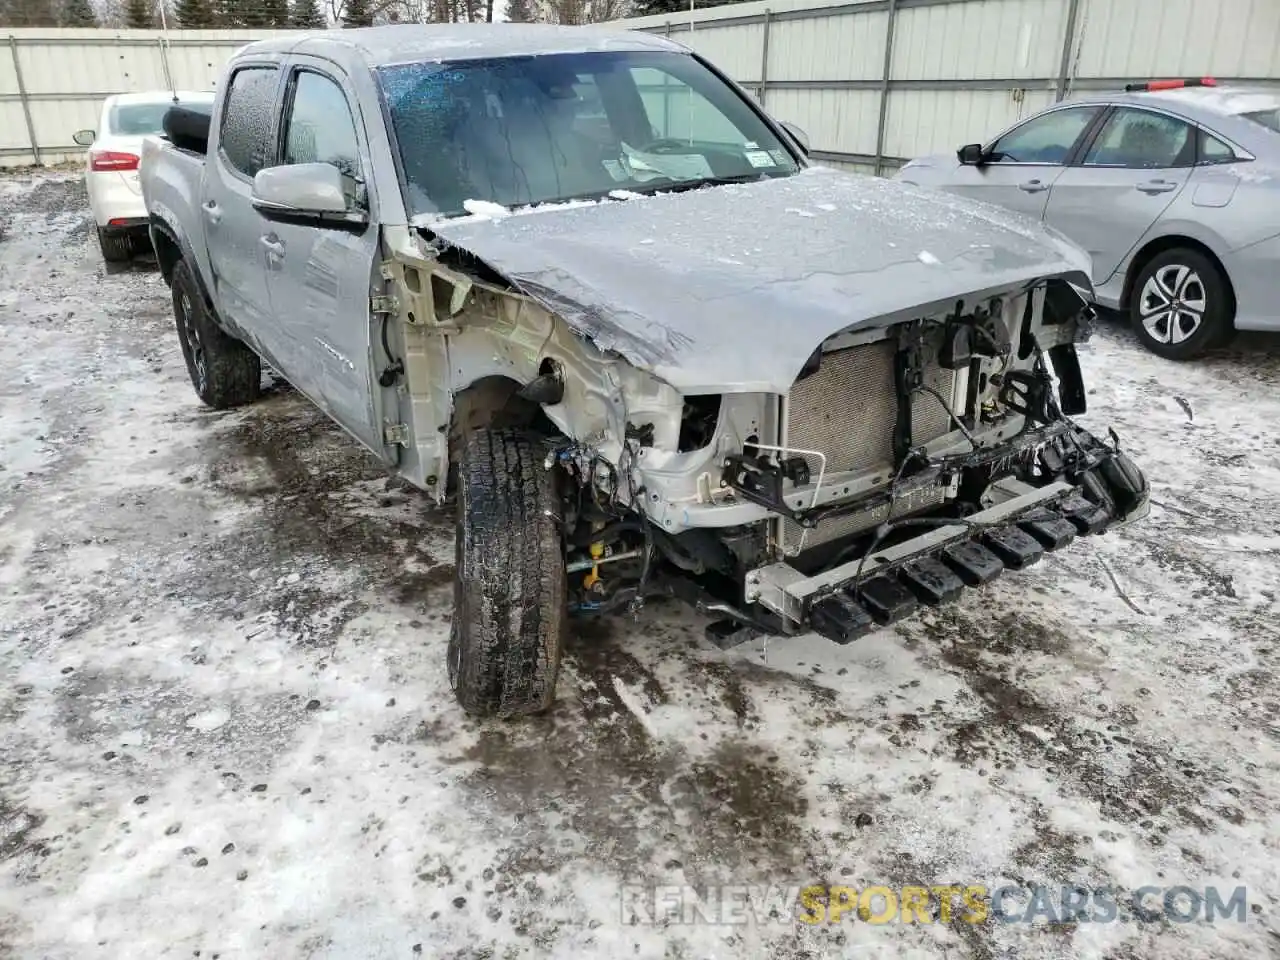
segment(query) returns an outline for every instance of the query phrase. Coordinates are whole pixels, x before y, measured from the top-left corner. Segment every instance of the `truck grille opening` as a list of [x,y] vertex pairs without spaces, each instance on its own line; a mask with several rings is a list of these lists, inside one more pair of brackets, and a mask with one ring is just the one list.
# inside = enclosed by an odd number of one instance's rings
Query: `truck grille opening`
[[[790,393],[787,447],[820,451],[826,455],[826,476],[851,471],[881,470],[887,477],[894,471],[893,436],[899,405],[895,384],[894,363],[896,346],[891,339],[824,353],[819,369],[795,383]],[[912,440],[917,445],[933,441],[954,429],[949,415],[936,398],[921,390],[912,401]],[[806,549],[866,530],[884,520],[887,511],[883,509],[864,514],[833,518],[818,525],[802,541]],[[950,401],[956,373],[937,365],[937,344],[926,341],[924,382]],[[942,503],[944,490],[932,487],[901,499],[894,516],[904,516]],[[791,553],[800,547],[804,530],[792,521],[783,521],[782,547]],[[817,457],[806,457],[815,481],[821,464]]]

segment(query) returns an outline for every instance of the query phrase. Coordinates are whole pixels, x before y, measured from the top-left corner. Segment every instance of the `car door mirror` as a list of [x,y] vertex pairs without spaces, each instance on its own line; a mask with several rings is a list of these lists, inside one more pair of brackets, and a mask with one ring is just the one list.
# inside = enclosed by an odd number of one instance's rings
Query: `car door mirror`
[[96,137],[96,131],[89,129],[84,129],[76,132],[73,136],[73,142],[78,145],[86,147],[91,146]]
[[957,151],[957,155],[959,162],[963,165],[980,165],[986,162],[987,156],[984,152],[982,144],[975,143],[962,146]]
[[319,226],[347,227],[362,226],[368,222],[368,215],[362,210],[352,208],[346,187],[349,180],[337,167],[327,163],[302,163],[265,168],[255,175],[251,202],[255,209],[269,220],[284,222],[299,222]]
[[810,143],[808,135],[802,128],[788,121],[780,121],[780,125],[787,131],[799,146],[802,152],[806,155],[810,152]]

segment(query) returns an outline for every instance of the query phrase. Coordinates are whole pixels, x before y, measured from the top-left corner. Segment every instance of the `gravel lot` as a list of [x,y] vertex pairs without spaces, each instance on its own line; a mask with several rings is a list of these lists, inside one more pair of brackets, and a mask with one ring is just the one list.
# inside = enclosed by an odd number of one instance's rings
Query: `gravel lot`
[[[1280,390],[1280,338],[1252,338],[1196,366],[1171,365],[1141,352],[1117,324],[1104,324],[1084,352],[1096,430],[1112,424],[1152,480],[1157,504],[1142,525],[1075,546],[950,607],[840,649],[811,636],[719,652],[703,641],[697,616],[654,603],[639,622],[619,620],[574,631],[552,715],[525,723],[476,723],[456,709],[443,672],[453,557],[451,520],[418,495],[388,483],[380,468],[297,394],[279,384],[256,406],[226,414],[202,408],[185,378],[163,280],[145,263],[107,274],[96,249],[78,177],[44,174],[0,177],[0,719],[0,957],[651,957],[1254,958],[1280,955]],[[760,914],[743,923],[651,923],[623,911],[621,885],[1020,884],[1248,889],[1245,921],[931,924],[844,922],[814,926]]]

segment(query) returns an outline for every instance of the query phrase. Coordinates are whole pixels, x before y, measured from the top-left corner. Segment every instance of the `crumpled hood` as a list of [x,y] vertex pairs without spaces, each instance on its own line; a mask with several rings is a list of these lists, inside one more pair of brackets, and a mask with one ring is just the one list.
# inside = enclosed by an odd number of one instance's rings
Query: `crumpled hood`
[[950,307],[958,298],[1063,274],[1087,289],[1090,263],[1087,253],[1031,219],[990,205],[897,182],[814,167],[790,177],[661,195],[520,211],[498,219],[476,216],[433,222],[424,226],[443,240],[479,258],[605,350],[612,350],[686,393],[753,391],[785,393],[821,341],[843,330],[919,309],[921,315]]

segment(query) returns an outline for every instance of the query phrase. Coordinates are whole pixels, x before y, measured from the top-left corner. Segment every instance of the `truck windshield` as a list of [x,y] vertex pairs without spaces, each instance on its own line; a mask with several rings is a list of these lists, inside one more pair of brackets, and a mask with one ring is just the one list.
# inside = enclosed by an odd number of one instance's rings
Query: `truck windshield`
[[658,52],[612,52],[551,55],[392,65],[377,71],[398,144],[409,214],[448,216],[464,213],[470,200],[512,206],[607,196],[612,191],[650,192],[677,186],[685,189],[708,183],[790,175],[798,169],[794,156],[738,93],[690,55]]

